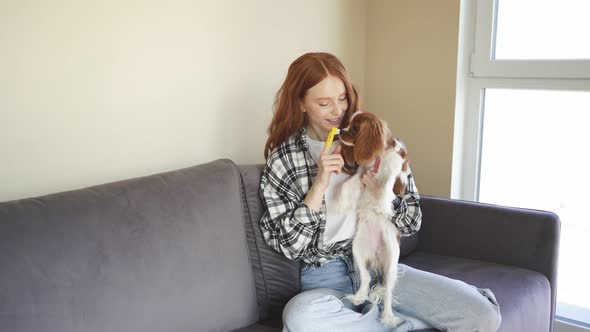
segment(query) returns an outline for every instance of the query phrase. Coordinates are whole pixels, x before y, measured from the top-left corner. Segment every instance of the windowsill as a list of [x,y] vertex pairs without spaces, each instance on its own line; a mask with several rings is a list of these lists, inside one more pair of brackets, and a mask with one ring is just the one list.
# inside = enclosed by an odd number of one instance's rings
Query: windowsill
[[573,321],[569,320],[570,319],[560,317],[558,316],[555,320],[554,332],[586,332],[590,331],[590,326],[586,325],[586,324]]
[[578,326],[584,327],[590,330],[590,309],[581,307],[571,304],[561,303],[558,298],[558,302],[556,308],[556,319],[560,320],[564,322]]

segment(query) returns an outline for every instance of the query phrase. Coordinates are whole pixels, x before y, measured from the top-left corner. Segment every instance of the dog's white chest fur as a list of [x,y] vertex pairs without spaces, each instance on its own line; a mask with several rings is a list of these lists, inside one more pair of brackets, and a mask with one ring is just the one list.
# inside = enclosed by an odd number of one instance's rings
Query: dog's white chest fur
[[386,235],[380,221],[373,219],[364,219],[361,226],[357,224],[357,230],[354,241],[358,244],[362,244],[366,250],[374,252],[376,257],[380,250],[384,249],[386,238],[385,240]]

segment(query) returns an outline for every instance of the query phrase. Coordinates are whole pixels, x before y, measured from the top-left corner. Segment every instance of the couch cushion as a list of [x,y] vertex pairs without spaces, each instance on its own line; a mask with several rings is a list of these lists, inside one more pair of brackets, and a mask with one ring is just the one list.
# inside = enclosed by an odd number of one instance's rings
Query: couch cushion
[[260,318],[261,320],[280,319],[285,303],[300,291],[299,276],[299,262],[289,260],[266,244],[259,226],[259,222],[262,216],[262,203],[259,194],[259,189],[262,165],[240,166],[244,190],[244,198],[248,211],[248,218],[246,227],[250,252],[255,278]]
[[418,244],[419,240],[419,232],[417,232],[410,236],[404,237],[401,238],[400,245],[400,258],[406,257],[407,256],[414,252]]
[[280,327],[273,327],[257,323],[234,331],[235,332],[279,332],[283,329]]
[[239,173],[236,166],[229,160],[219,160],[211,163],[166,173],[35,198],[0,203],[0,329],[4,331],[192,331],[226,331],[249,325],[257,321],[256,296],[245,236]]
[[545,276],[537,272],[520,268],[474,260],[435,255],[423,252],[416,252],[402,260],[403,263],[415,268],[435,273],[463,281],[481,288],[488,288],[492,290],[500,306],[502,321],[499,331],[549,331],[549,319],[551,311],[551,291],[549,283]]

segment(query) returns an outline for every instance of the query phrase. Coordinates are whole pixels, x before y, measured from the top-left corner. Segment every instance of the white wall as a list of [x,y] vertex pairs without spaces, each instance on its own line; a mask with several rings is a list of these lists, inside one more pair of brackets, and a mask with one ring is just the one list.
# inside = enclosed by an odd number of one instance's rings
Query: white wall
[[263,161],[263,151],[274,95],[285,76],[289,64],[298,56],[309,51],[329,51],[340,57],[348,68],[357,85],[363,90],[366,46],[366,3],[362,0],[323,0],[273,1],[269,0],[197,1],[165,0],[142,1],[4,0],[0,4],[0,201],[34,196],[181,168],[223,157],[231,158],[238,163],[259,163]]

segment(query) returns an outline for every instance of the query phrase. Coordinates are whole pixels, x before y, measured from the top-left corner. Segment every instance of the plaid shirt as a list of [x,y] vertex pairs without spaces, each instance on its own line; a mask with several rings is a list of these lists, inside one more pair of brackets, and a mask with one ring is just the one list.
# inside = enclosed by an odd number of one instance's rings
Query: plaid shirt
[[[277,147],[269,156],[261,178],[260,192],[265,210],[260,222],[260,226],[266,243],[274,249],[293,261],[301,259],[306,263],[320,265],[337,256],[351,256],[351,247],[352,239],[324,245],[323,238],[326,220],[326,206],[324,198],[319,212],[312,210],[303,201],[318,172],[318,166],[311,157],[306,140],[307,130],[304,128]],[[411,172],[409,172],[407,190],[402,197],[396,197],[392,204],[393,216],[391,220],[403,236],[408,236],[418,231],[420,227],[422,215],[419,204],[419,196]]]

